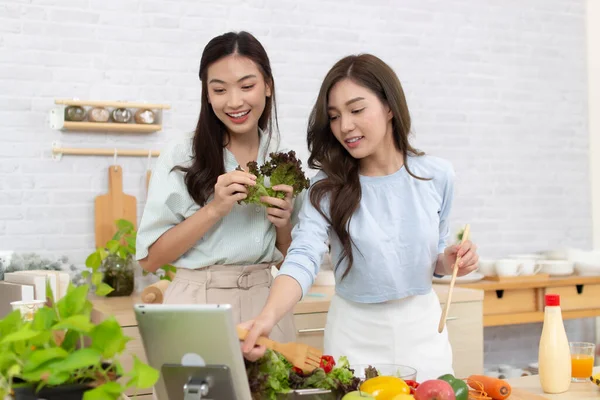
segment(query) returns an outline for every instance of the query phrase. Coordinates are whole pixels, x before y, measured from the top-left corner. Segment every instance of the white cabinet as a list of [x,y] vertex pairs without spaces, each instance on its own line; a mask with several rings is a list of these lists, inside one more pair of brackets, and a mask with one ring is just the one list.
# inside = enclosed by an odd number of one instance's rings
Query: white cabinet
[[449,337],[453,352],[453,365],[455,376],[459,378],[465,378],[472,374],[483,374],[484,355],[483,330],[483,305],[481,301],[474,302],[452,303],[446,323]]
[[294,314],[294,320],[296,328],[297,341],[322,350],[323,349],[324,333],[325,325],[327,317],[327,312],[320,312],[318,313],[298,314]]

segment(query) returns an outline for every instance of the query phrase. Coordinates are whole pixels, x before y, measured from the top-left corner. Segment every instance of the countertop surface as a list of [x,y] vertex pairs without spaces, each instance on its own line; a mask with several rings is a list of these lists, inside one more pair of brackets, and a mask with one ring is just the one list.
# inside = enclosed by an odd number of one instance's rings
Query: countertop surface
[[[559,394],[545,394],[540,387],[538,374],[530,376],[510,379],[507,380],[513,389],[513,394],[507,400],[515,399],[516,400],[568,400],[596,400],[600,399],[600,388],[591,382],[571,383],[570,388],[567,392]],[[594,373],[600,372],[600,367],[596,367]]]
[[[542,391],[540,384],[538,375],[534,375],[530,376],[510,379],[507,380],[513,388],[520,389],[539,396],[538,399],[561,400],[596,400],[600,399],[600,388],[591,382],[571,383],[570,387],[568,391],[560,394],[547,394]],[[600,372],[600,367],[595,367],[594,373]],[[512,399],[510,396],[508,400]],[[522,399],[527,400],[527,398]]]
[[[296,306],[294,310],[296,314],[320,312],[328,312],[331,299],[335,292],[335,286],[313,286],[310,292]],[[457,302],[476,301],[483,300],[483,291],[479,290],[455,287],[452,296],[452,302]],[[441,303],[445,303],[448,293],[449,285],[441,284],[434,284],[433,288],[439,298]]]
[[[141,302],[141,298],[139,294],[132,294],[134,295],[123,297],[94,297],[91,299],[94,305],[94,310],[103,316],[114,315],[119,322],[121,326],[133,326],[137,325],[133,312],[133,305]],[[300,314],[324,312],[328,311],[331,299],[335,291],[335,286],[313,286],[310,292],[294,307],[294,314]],[[482,301],[484,291],[480,290],[455,287],[452,297],[452,303],[476,301]],[[449,285],[443,284],[434,284],[433,288],[440,300],[440,303],[445,303],[447,296]]]
[[577,285],[595,285],[600,284],[600,276],[580,276],[576,275],[566,276],[551,276],[539,274],[540,275],[528,276],[510,277],[504,280],[493,280],[484,279],[476,282],[466,283],[456,282],[460,287],[476,289],[481,289],[486,291],[499,290],[522,289],[549,287],[576,286]]

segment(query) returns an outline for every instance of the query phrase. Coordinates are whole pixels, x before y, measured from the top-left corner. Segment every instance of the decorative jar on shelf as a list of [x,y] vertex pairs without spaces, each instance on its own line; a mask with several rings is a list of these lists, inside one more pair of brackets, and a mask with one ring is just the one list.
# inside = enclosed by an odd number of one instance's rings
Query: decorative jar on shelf
[[156,117],[155,119],[155,114],[152,110],[148,109],[140,109],[135,113],[134,118],[136,123],[139,124],[151,124],[155,123]]
[[118,123],[127,123],[131,120],[132,116],[132,114],[130,110],[126,108],[117,108],[112,111],[112,120]]
[[79,106],[67,106],[65,109],[65,115],[64,117],[66,121],[70,121],[79,122],[84,120],[86,116],[86,111],[83,107]]
[[109,121],[110,115],[109,111],[106,108],[102,107],[95,107],[90,110],[88,114],[88,119],[90,122],[94,122],[105,123]]

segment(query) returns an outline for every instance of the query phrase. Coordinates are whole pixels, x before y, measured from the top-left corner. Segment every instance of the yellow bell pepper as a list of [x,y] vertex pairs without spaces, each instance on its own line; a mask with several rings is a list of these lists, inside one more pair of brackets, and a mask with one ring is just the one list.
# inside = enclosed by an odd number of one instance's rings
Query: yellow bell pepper
[[359,390],[373,395],[376,400],[391,400],[396,396],[400,394],[410,394],[410,387],[401,378],[390,376],[378,376],[367,380],[360,385]]
[[402,394],[396,395],[396,396],[391,399],[393,400],[414,400],[414,396],[410,394],[406,394],[404,393]]

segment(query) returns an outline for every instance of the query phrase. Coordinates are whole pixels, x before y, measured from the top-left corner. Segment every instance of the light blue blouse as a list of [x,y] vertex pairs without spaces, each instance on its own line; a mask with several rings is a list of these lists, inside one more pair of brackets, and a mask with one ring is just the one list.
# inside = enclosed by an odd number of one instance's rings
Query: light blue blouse
[[[263,263],[276,264],[283,260],[282,254],[276,247],[276,231],[274,225],[267,219],[265,206],[236,204],[230,213],[218,222],[189,250],[171,264],[179,268],[196,269],[213,265],[245,265]],[[192,154],[192,137],[170,143],[161,153],[153,170],[147,200],[137,233],[136,250],[136,259],[140,260],[148,256],[148,248],[165,232],[194,214],[201,207],[191,197],[184,182],[184,173],[180,171],[171,171],[174,166],[179,165],[190,166]],[[261,166],[271,152],[290,150],[281,146],[274,134],[270,143],[266,135],[261,134],[257,163]],[[234,155],[225,148],[224,155],[225,168],[227,172],[235,170],[238,165]],[[305,191],[295,198],[292,224],[296,222]]]
[[[346,258],[335,271],[336,293],[347,300],[363,303],[375,303],[427,293],[431,290],[433,273],[439,254],[444,252],[449,235],[449,225],[448,221],[453,199],[454,171],[450,163],[437,157],[425,155],[407,157],[407,163],[412,173],[420,177],[433,179],[426,181],[418,180],[408,174],[405,167],[388,176],[360,176],[362,195],[358,208],[350,220],[349,231],[356,247],[353,246],[354,263],[348,275],[342,280],[342,276],[347,266]],[[331,244],[331,256],[334,268],[340,258],[342,249],[340,241],[327,222],[312,205],[309,199],[310,189],[299,215],[299,221],[292,233],[293,241],[279,274],[294,277],[302,287],[303,295],[307,293],[319,270],[323,255],[327,250],[327,239]],[[329,202],[326,198],[322,204],[323,211],[329,216]],[[312,182],[325,178],[324,172],[319,172]]]

